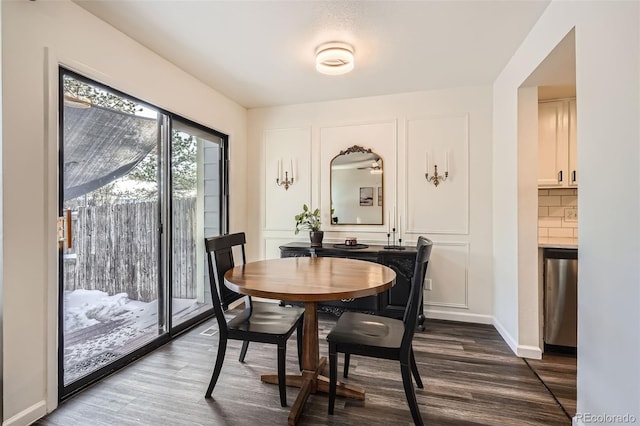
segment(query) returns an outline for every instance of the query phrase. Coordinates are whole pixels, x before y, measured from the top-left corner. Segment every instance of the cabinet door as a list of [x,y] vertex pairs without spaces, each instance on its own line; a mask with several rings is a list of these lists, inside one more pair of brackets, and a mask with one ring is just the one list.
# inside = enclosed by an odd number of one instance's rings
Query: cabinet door
[[565,113],[562,102],[545,102],[539,104],[538,131],[538,186],[555,187],[562,186],[567,180],[567,172],[566,170],[568,158],[567,125],[568,118]]
[[576,99],[568,101],[569,115],[569,129],[568,133],[569,139],[569,165],[568,170],[569,174],[568,179],[569,186],[573,187],[577,187],[578,183],[577,160],[577,120]]
[[381,294],[381,304],[380,311],[382,315],[399,319],[403,318],[408,299],[410,294],[411,284],[411,280],[415,263],[415,256],[402,256],[391,254],[381,253],[378,258],[378,262],[393,269],[396,273],[396,283],[391,289]]

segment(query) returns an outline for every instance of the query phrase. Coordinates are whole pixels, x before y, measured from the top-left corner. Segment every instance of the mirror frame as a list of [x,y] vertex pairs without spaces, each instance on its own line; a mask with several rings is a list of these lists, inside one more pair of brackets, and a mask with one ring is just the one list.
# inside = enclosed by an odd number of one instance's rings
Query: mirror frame
[[[332,165],[335,159],[341,156],[356,153],[373,154],[379,158],[381,163],[381,169],[383,170],[383,174],[381,180],[382,193],[384,194],[384,161],[381,155],[369,148],[365,148],[358,145],[354,145],[340,152],[332,158],[329,164],[329,195],[331,208],[333,211],[333,172]],[[381,207],[380,205],[380,223],[333,223],[333,213],[330,214],[330,218],[331,226],[351,225],[366,226],[375,226],[384,225],[384,197],[383,195]]]

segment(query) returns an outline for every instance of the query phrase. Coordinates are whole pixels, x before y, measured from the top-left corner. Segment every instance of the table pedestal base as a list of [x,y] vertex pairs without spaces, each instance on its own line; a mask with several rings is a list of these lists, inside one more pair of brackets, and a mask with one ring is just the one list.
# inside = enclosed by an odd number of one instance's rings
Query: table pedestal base
[[[286,374],[286,386],[300,387],[300,391],[291,409],[288,419],[288,425],[294,426],[298,420],[309,395],[318,392],[329,393],[329,378],[321,374],[326,366],[327,362],[326,358],[322,356],[315,371],[303,370],[301,374]],[[365,400],[365,390],[360,387],[347,384],[337,381],[336,395],[362,400]],[[267,383],[278,384],[278,378],[277,374],[261,374],[261,381]]]

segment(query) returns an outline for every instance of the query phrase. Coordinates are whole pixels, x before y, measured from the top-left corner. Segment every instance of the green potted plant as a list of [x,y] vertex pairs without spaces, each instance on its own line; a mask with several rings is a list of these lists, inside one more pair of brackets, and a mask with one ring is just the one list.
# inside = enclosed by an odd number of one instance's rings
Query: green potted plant
[[311,247],[322,247],[323,231],[320,230],[321,225],[320,214],[320,210],[316,208],[313,212],[305,203],[303,206],[303,211],[294,217],[296,221],[295,232],[296,236],[302,229],[308,229],[311,242]]

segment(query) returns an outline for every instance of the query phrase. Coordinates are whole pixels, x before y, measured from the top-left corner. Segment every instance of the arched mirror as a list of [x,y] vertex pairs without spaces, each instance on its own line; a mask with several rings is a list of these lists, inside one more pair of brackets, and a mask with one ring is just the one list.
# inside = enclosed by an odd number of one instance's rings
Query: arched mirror
[[383,225],[383,162],[381,157],[370,149],[355,145],[343,151],[333,158],[330,165],[331,169],[330,179],[332,215],[332,225]]

